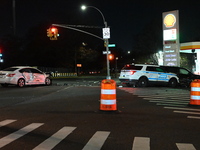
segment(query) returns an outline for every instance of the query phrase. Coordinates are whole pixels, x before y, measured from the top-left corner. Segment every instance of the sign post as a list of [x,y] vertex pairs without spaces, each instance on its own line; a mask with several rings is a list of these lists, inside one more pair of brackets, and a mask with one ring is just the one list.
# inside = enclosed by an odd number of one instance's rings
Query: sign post
[[176,11],[164,12],[163,15],[163,51],[164,53],[163,60],[164,58],[163,62],[165,66],[180,66],[180,54],[179,49],[180,51],[179,34],[179,21],[178,19],[179,15],[178,10],[174,10]]
[[106,41],[104,42],[106,46],[106,50],[107,54],[106,52],[107,64],[107,79],[111,79],[110,73],[109,58],[109,46],[108,48],[109,43],[108,39],[110,38],[110,28],[107,27],[107,23],[105,26],[105,28],[103,28],[103,39]]

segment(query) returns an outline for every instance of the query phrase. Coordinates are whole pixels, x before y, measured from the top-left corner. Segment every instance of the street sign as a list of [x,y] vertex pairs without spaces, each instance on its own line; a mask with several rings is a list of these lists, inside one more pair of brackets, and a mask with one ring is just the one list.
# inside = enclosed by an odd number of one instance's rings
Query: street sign
[[110,39],[110,28],[103,28],[103,39]]
[[[107,54],[107,51],[103,51],[103,54]],[[108,51],[108,54],[111,54],[111,51]]]
[[115,47],[117,45],[113,44],[109,44],[108,47]]

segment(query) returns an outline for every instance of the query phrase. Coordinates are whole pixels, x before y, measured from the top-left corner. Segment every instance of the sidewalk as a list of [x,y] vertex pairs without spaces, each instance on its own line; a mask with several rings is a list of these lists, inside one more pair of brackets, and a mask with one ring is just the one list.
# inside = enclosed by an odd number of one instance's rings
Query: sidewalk
[[[54,78],[52,79],[53,83],[53,85],[58,85],[63,86],[61,85],[70,86],[99,86],[101,85],[101,81],[107,78],[104,76],[77,76],[75,77],[68,77],[70,78],[65,77],[61,78],[62,77],[58,78]],[[112,78],[110,79],[115,80],[117,86],[121,85],[120,84],[120,82],[118,78]]]

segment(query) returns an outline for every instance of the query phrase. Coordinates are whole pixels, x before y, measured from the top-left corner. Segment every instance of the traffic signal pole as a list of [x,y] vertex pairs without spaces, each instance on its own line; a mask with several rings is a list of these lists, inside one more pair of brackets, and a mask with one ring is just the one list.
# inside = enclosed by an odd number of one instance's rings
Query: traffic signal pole
[[106,45],[106,49],[107,63],[107,79],[111,79],[110,72],[109,58],[109,54],[107,53],[109,53],[109,49],[108,45],[109,43],[108,39],[105,39]]
[[[104,41],[106,44],[106,57],[107,71],[107,77],[105,78],[110,79],[111,79],[110,72],[109,57],[109,49],[108,44],[109,46],[109,41],[106,37],[106,39],[103,38],[88,32],[78,29],[70,27],[66,25],[54,24],[52,24],[52,26],[66,28],[80,32],[93,36],[102,40],[104,40]],[[109,28],[107,26],[107,23],[104,19],[105,28]],[[48,34],[48,29],[47,32]]]

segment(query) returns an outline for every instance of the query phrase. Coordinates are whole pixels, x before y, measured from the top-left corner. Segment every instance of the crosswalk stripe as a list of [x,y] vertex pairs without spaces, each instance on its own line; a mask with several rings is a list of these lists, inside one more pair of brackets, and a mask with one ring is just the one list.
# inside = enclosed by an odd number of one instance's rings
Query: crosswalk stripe
[[171,99],[178,100],[189,101],[190,99],[190,97],[181,97],[177,96],[179,97],[171,97]]
[[196,111],[200,111],[199,109],[186,108],[174,107],[163,107],[167,109],[172,109],[185,110]]
[[12,120],[8,119],[0,122],[0,127],[4,126],[16,121],[17,120]]
[[184,102],[174,101],[169,101],[155,100],[151,100],[150,102],[164,103],[169,104],[188,104],[188,102]]
[[190,97],[189,98],[187,94],[186,96],[184,95],[180,95],[182,96],[178,95],[177,96],[171,95],[138,95],[138,97],[144,98],[142,97],[149,98],[147,97],[159,98],[163,98],[161,99],[165,98],[176,99],[181,99],[179,98],[187,100],[188,99],[189,101]]
[[180,107],[184,107],[186,105],[184,104],[170,104],[162,103],[158,103],[155,105],[162,106],[167,106]]
[[194,146],[192,144],[184,143],[176,143],[177,146],[179,150],[196,150]]
[[88,142],[82,150],[100,150],[102,146],[107,138],[109,136],[110,132],[102,131],[97,131],[93,136]]
[[174,111],[172,112],[178,113],[191,114],[200,115],[200,112],[194,112],[182,111]]
[[132,150],[150,150],[150,138],[144,137],[135,137],[134,139],[133,146]]
[[21,137],[35,129],[41,126],[42,125],[44,124],[42,123],[33,123],[15,132],[4,137],[0,139],[0,148],[1,148],[17,139]]
[[43,142],[33,149],[34,150],[45,150],[54,148],[54,147],[66,137],[74,130],[77,128],[75,127],[64,127],[61,129],[49,138]]
[[187,116],[187,118],[194,119],[200,119],[200,117],[194,116]]
[[[63,127],[58,131],[50,137],[40,144],[33,149],[34,150],[43,150],[52,149],[58,144],[65,138],[74,131],[77,127]],[[0,148],[1,148],[16,140],[34,130],[43,125],[45,123],[32,123],[19,130],[0,139]],[[84,150],[100,150],[108,137],[110,133],[111,132],[105,131],[97,131],[88,142],[83,149]],[[150,138],[148,137],[135,137],[133,142],[132,149],[133,150],[150,150]],[[196,150],[193,144],[187,143],[176,143],[178,150]],[[16,121],[17,120],[13,120],[9,119],[0,122],[0,127]],[[184,113],[189,113],[191,112],[183,111],[177,111],[175,112]],[[188,118],[193,118],[200,119],[200,117],[188,116]],[[174,107],[167,107],[165,108],[171,109]],[[176,108],[179,109],[185,109],[183,108]],[[192,110],[194,109],[190,109],[188,110]]]

